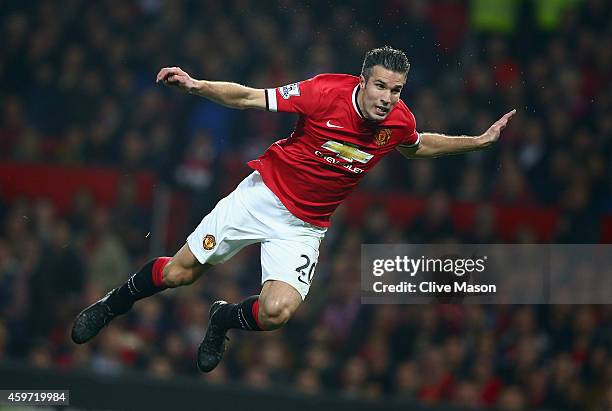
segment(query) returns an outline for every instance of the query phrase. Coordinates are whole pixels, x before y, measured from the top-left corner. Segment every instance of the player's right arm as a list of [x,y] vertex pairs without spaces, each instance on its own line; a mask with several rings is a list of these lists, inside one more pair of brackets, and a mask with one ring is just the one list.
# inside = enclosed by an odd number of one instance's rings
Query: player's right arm
[[194,79],[187,73],[179,67],[167,67],[161,69],[157,75],[156,82],[162,82],[163,84],[175,87],[183,91],[203,97],[227,107],[239,109],[247,109],[252,108],[264,110],[267,108],[266,99],[266,91],[263,89],[257,89],[244,86],[236,83],[201,80]]

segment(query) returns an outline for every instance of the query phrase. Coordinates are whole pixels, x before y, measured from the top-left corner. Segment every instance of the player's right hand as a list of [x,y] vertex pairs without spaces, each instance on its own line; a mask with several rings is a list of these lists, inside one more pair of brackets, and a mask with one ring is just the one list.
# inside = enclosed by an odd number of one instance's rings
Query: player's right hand
[[481,141],[484,145],[486,147],[498,141],[500,137],[501,132],[506,126],[509,121],[516,113],[516,108],[507,113],[498,120],[484,133],[479,137]]
[[197,85],[197,81],[191,77],[185,71],[178,67],[165,67],[160,70],[157,75],[156,81],[157,83],[162,82],[163,84],[176,87],[184,91],[191,92],[195,89]]

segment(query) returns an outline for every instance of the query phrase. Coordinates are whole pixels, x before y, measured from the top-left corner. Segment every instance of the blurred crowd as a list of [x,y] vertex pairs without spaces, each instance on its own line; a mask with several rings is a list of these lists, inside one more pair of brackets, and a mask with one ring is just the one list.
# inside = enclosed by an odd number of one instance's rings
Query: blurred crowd
[[[365,51],[386,43],[406,51],[412,65],[402,97],[415,114],[419,131],[477,135],[513,107],[519,111],[494,150],[433,160],[406,161],[399,154],[390,156],[366,177],[360,189],[408,193],[428,199],[428,207],[406,230],[396,227],[382,208],[372,208],[358,227],[347,223],[340,208],[324,242],[316,277],[307,301],[285,329],[271,333],[233,333],[226,358],[212,375],[198,376],[210,383],[241,381],[253,387],[290,386],[307,393],[338,391],[347,396],[412,398],[431,403],[452,403],[470,408],[600,410],[612,409],[612,310],[607,306],[361,306],[356,256],[362,243],[459,241],[484,243],[501,241],[490,207],[538,205],[558,210],[561,217],[553,238],[555,242],[590,243],[599,241],[601,216],[612,213],[612,115],[612,43],[611,8],[605,0],[561,0],[388,1],[377,5],[361,0],[338,6],[326,2],[184,1],[143,0],[130,2],[65,0],[60,7],[47,0],[35,2],[3,1],[0,75],[6,79],[0,92],[0,161],[78,166],[114,166],[126,173],[151,169],[160,181],[188,195],[193,224],[248,172],[244,163],[262,153],[269,144],[288,135],[296,118],[292,115],[232,110],[155,85],[155,75],[162,66],[180,66],[198,78],[239,82],[254,87],[274,87],[325,72],[359,73]],[[121,180],[115,205],[101,208],[86,189],[76,194],[71,211],[61,214],[47,199],[7,201],[0,193],[0,357],[24,358],[36,367],[85,368],[111,376],[134,368],[165,379],[177,374],[197,374],[193,358],[206,326],[209,303],[219,296],[234,302],[259,291],[259,250],[252,246],[193,285],[139,302],[130,314],[110,326],[91,344],[77,347],[67,341],[67,331],[74,314],[118,284],[149,258],[146,234],[151,228],[151,211],[135,204],[133,180]],[[451,199],[482,204],[470,232],[458,233],[448,212]],[[533,233],[525,232],[517,241],[536,242]]]

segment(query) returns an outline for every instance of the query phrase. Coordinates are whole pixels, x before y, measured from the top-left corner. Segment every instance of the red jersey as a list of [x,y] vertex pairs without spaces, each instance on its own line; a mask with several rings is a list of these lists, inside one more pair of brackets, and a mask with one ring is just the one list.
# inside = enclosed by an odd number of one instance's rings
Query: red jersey
[[276,142],[269,147],[261,157],[248,163],[250,167],[260,172],[264,182],[277,196],[289,211],[303,221],[322,227],[329,227],[331,214],[351,192],[367,172],[398,145],[416,146],[419,142],[414,116],[401,99],[382,122],[369,121],[364,118],[357,104],[359,89],[359,77],[341,74],[321,74],[311,79],[266,91],[266,102],[268,111],[293,112],[300,115],[291,137]]

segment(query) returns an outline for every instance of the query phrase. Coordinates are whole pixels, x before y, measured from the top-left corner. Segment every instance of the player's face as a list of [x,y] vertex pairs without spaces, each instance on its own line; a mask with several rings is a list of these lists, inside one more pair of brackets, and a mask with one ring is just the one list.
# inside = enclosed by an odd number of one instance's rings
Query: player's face
[[406,81],[406,74],[400,73],[389,70],[379,65],[372,67],[371,73],[367,81],[361,75],[360,84],[359,103],[365,117],[370,120],[377,121],[381,121],[385,119],[399,100],[401,91]]

